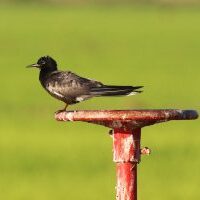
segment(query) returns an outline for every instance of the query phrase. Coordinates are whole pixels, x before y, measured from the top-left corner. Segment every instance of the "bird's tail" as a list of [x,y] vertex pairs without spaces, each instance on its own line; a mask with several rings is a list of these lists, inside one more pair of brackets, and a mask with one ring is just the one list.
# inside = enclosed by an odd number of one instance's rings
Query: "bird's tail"
[[144,86],[113,86],[103,85],[100,87],[91,88],[90,94],[96,96],[120,96],[125,95],[129,96],[130,95],[134,95],[138,93],[141,93],[142,91],[137,89],[143,88],[142,87]]

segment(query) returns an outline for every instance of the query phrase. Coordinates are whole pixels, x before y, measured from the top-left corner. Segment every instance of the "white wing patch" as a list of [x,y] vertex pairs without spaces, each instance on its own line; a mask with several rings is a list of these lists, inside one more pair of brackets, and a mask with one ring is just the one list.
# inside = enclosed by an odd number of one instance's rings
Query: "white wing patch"
[[76,97],[76,101],[80,102],[84,100],[84,98],[82,97]]
[[63,97],[63,95],[58,93],[54,91],[51,92],[60,97]]
[[89,95],[81,95],[83,96],[76,97],[76,101],[80,102],[88,99],[92,97]]
[[48,91],[55,95],[59,97],[65,97],[63,95],[55,91],[53,87],[50,86],[52,85],[48,85],[47,87]]
[[134,91],[130,93],[126,96],[130,96],[135,95],[139,92],[134,92]]

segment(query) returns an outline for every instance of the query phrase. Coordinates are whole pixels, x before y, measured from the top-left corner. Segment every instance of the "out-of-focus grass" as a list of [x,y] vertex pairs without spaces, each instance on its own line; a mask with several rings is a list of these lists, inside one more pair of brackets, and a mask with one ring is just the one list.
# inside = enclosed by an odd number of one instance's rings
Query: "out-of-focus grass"
[[[139,96],[120,98],[97,98],[72,107],[69,109],[108,109],[163,108],[199,109],[200,98],[199,87],[200,62],[199,58],[200,46],[200,14],[198,9],[170,9],[151,7],[106,7],[71,8],[61,7],[48,7],[36,6],[0,6],[0,55],[1,77],[1,108],[0,149],[0,197],[5,200],[12,199],[18,200],[27,199],[31,200],[76,199],[114,199],[115,171],[112,161],[111,142],[106,128],[80,123],[59,123],[54,121],[52,112],[64,105],[45,94],[38,81],[38,70],[25,70],[26,65],[36,61],[38,57],[48,54],[57,59],[61,69],[71,70],[81,75],[99,80],[109,84],[145,85],[145,92]],[[198,167],[200,163],[199,154],[200,130],[198,121],[192,121],[172,122],[143,129],[143,138],[142,143],[153,149],[153,154],[149,157],[143,158],[139,168],[139,199],[200,199],[200,193],[198,189],[199,181]]]

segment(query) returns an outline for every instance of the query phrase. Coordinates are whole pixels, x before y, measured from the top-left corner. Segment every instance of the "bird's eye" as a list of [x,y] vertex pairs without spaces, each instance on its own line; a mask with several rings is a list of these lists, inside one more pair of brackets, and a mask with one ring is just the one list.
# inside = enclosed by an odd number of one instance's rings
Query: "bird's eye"
[[45,61],[41,61],[37,64],[44,65],[47,63]]

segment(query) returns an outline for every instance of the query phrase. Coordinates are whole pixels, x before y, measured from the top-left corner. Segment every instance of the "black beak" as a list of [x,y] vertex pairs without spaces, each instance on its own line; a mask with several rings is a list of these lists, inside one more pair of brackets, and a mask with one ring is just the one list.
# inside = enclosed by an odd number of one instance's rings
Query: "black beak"
[[36,67],[36,68],[40,68],[41,66],[39,64],[35,63],[36,64],[32,64],[25,67],[27,68]]

